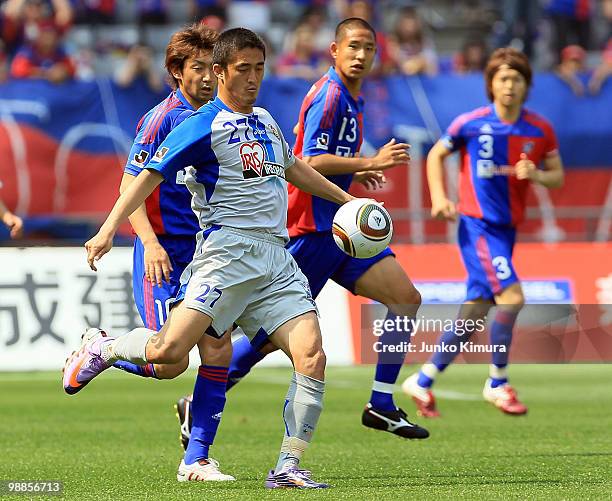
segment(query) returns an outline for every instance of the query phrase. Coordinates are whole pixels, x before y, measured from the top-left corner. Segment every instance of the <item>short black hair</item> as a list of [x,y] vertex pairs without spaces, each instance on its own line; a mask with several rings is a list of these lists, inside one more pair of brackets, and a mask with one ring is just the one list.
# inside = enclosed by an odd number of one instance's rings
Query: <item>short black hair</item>
[[245,28],[234,28],[225,31],[220,35],[213,49],[213,64],[217,64],[226,69],[233,58],[235,53],[247,48],[253,48],[261,50],[265,60],[266,52],[265,45],[262,39],[254,32]]
[[376,40],[376,32],[372,26],[368,22],[361,18],[354,17],[345,19],[338,24],[336,28],[335,35],[335,39],[337,43],[343,38],[346,31],[351,28],[356,27],[366,29],[372,33],[374,40]]

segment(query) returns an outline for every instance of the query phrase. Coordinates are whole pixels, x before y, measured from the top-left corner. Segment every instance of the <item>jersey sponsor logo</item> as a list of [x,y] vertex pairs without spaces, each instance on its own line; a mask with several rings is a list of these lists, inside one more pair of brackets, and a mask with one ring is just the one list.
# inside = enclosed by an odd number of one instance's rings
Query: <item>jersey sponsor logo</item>
[[525,143],[524,142],[522,149],[522,153],[528,154],[532,152],[535,146],[534,142],[533,141],[529,141]]
[[267,129],[280,141],[281,141],[281,136],[279,131],[273,125],[268,123],[266,126]]
[[476,169],[477,177],[487,179],[493,178],[495,176],[511,176],[515,175],[515,167],[508,165],[502,165],[502,166],[494,164],[493,161],[486,159],[478,159],[476,162]]
[[329,146],[329,134],[327,133],[321,133],[319,137],[317,137],[316,144],[317,148],[320,149],[328,150]]
[[335,155],[337,156],[348,157],[353,157],[353,153],[350,147],[346,146],[338,146],[336,149]]
[[245,142],[240,147],[240,156],[243,168],[243,173],[246,179],[247,177],[246,172],[252,172],[257,176],[248,176],[251,177],[262,177],[263,165],[265,161],[265,151],[263,146],[258,142]]
[[176,174],[176,184],[178,184],[185,185],[186,183],[185,179],[186,175],[186,170],[184,169],[180,169]]
[[134,154],[134,156],[131,162],[130,163],[135,166],[139,168],[143,168],[149,156],[149,152],[145,151],[146,150],[142,150],[138,153]]
[[259,178],[267,176],[276,176],[284,178],[284,167],[277,163],[266,161],[265,150],[263,146],[258,142],[250,142],[242,143],[240,147],[240,154],[243,170],[243,175],[244,179],[248,179]]
[[155,153],[152,159],[152,161],[160,162],[165,156],[168,153],[169,149],[168,147],[160,147]]

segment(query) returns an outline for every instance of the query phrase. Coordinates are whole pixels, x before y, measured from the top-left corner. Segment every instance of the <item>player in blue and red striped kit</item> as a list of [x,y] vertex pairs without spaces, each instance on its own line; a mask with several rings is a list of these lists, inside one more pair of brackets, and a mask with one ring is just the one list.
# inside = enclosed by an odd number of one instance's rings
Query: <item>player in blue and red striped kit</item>
[[[134,244],[133,273],[133,286],[135,302],[146,329],[159,331],[167,319],[170,301],[175,297],[180,286],[180,277],[187,265],[192,261],[196,244],[196,235],[200,230],[198,219],[190,208],[192,197],[185,184],[184,171],[180,169],[173,180],[161,183],[146,200],[129,218],[137,237]],[[167,98],[144,115],[137,127],[137,134],[126,164],[120,190],[124,191],[152,159],[161,160],[165,150],[158,148],[171,131],[195,111],[213,98],[218,82],[212,70],[212,51],[219,34],[202,25],[194,24],[174,34],[167,47],[165,64],[173,89]],[[227,365],[231,355],[230,343],[210,340],[218,344],[218,356],[209,355],[200,368],[196,380],[196,387],[206,388],[207,399],[200,404],[202,417],[197,440],[205,443],[203,451],[207,452],[214,439],[219,422],[218,416],[225,402],[225,388],[227,380]],[[140,365],[123,360],[113,363],[115,367],[140,376],[166,379],[175,377],[187,368],[189,360],[187,355],[181,362],[174,364],[150,364]],[[201,455],[202,447],[196,447],[185,455],[186,467],[196,472],[189,479],[217,481],[235,480],[219,471],[217,462]]]
[[[166,182],[158,186],[142,207],[129,217],[136,235],[133,262],[133,286],[135,303],[145,326],[150,329],[159,330],[167,318],[169,301],[175,297],[181,273],[192,259],[195,248],[195,236],[200,227],[194,213],[184,208],[190,207],[191,197],[182,178],[184,171],[180,171],[174,183]],[[120,189],[122,193],[148,163],[170,131],[213,97],[216,86],[216,80],[211,68],[212,50],[217,37],[217,33],[203,26],[194,25],[173,35],[168,45],[166,57],[166,68],[174,89],[167,98],[144,115],[137,126],[137,133],[125,167]],[[116,362],[115,367],[146,377],[171,378],[183,372],[188,364],[188,358],[175,366],[139,366],[126,362]]]
[[[529,183],[536,183],[551,189],[563,185],[563,169],[554,132],[547,120],[523,107],[531,82],[532,73],[527,56],[513,49],[503,48],[493,53],[485,70],[488,97],[492,104],[459,116],[430,151],[427,161],[428,178],[432,202],[432,217],[454,220],[459,212],[458,242],[468,275],[466,303],[461,307],[460,318],[484,319],[493,303],[498,306],[490,331],[490,343],[500,349],[493,352],[489,378],[484,387],[483,396],[507,414],[524,415],[527,409],[508,382],[507,366],[513,326],[525,299],[512,260],[517,226],[523,219]],[[409,377],[403,384],[404,391],[412,396],[421,415],[428,417],[439,416],[431,389],[436,376],[448,366],[458,351],[436,352],[420,372]],[[459,151],[461,156],[458,208],[447,198],[443,182],[443,160],[454,151]],[[458,346],[467,337],[457,335],[451,330],[441,336],[438,344]]]

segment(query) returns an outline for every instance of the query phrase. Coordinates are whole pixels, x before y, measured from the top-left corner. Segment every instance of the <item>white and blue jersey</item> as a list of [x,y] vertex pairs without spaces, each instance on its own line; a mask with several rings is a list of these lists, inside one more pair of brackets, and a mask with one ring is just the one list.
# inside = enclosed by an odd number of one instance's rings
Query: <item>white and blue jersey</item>
[[[179,286],[182,272],[192,259],[195,248],[195,236],[199,230],[198,220],[190,207],[191,196],[184,182],[184,172],[179,172],[173,182],[164,183],[157,187],[145,202],[147,216],[160,243],[167,253],[173,268],[169,282],[163,282],[161,287],[155,286],[146,279],[144,261],[144,247],[139,237],[135,238],[133,260],[133,287],[135,303],[145,326],[158,331],[166,320],[170,300],[175,296]],[[157,149],[172,129],[193,113],[193,108],[178,89],[143,116],[137,127],[137,133],[124,169],[125,173],[136,176],[146,167]]]
[[146,168],[156,170],[163,175],[166,182],[172,182],[180,170],[185,169],[185,182],[192,195],[191,206],[198,218],[200,228],[205,229],[214,226],[224,226],[246,230],[256,230],[288,240],[286,225],[287,195],[287,184],[285,180],[285,170],[294,164],[295,158],[277,123],[265,109],[255,107],[250,115],[232,111],[218,97],[194,113],[171,132],[158,149]]

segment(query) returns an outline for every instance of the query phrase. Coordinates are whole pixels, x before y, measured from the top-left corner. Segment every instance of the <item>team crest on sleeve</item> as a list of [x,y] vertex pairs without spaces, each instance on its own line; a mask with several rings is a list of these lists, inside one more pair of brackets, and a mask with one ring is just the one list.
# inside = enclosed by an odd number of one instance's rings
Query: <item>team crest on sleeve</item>
[[273,176],[284,177],[284,170],[283,166],[266,160],[266,153],[262,144],[256,141],[242,143],[240,147],[240,157],[242,165],[242,170],[244,179],[248,179],[259,178],[267,176]]
[[131,162],[130,163],[135,166],[139,168],[143,168],[149,156],[149,152],[145,151],[146,150],[142,150],[139,152],[134,154],[134,156]]
[[152,159],[152,161],[156,161],[158,162],[162,160],[165,156],[168,153],[169,149],[168,147],[160,147],[155,153]]
[[327,133],[321,133],[318,138],[317,136],[316,145],[319,150],[320,149],[328,150],[329,146],[329,134]]

